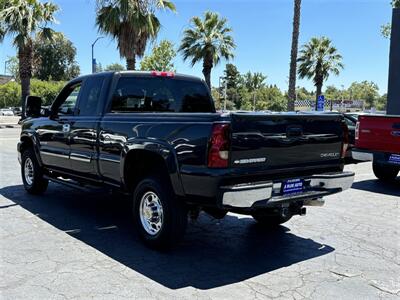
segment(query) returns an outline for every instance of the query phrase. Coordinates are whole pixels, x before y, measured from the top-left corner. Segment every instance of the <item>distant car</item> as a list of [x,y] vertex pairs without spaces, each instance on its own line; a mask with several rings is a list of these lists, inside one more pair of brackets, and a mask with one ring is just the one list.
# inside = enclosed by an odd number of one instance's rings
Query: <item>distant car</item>
[[12,110],[10,109],[6,109],[2,108],[4,109],[0,109],[0,115],[3,116],[14,116],[14,114]]
[[351,150],[355,143],[355,132],[356,126],[358,119],[358,115],[350,114],[345,113],[344,115],[346,124],[347,124],[349,131],[349,145],[348,149]]
[[16,107],[12,108],[12,110],[15,116],[21,116],[22,114],[22,108],[20,107]]

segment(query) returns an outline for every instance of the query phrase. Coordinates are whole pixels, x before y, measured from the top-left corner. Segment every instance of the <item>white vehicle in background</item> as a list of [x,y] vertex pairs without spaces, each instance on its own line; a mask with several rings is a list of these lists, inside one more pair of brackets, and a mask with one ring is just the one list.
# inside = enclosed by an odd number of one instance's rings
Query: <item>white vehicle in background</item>
[[14,116],[14,114],[12,110],[11,109],[3,108],[4,109],[0,109],[0,116]]

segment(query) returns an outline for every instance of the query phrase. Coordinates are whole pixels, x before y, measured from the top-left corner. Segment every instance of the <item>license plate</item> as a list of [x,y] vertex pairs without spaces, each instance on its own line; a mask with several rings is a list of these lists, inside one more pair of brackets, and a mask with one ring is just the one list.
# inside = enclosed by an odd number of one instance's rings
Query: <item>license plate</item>
[[400,155],[398,154],[391,154],[388,159],[388,163],[394,164],[396,165],[400,165]]
[[291,180],[287,180],[282,183],[282,194],[285,195],[299,193],[303,192],[304,184],[304,180],[302,179],[289,179]]

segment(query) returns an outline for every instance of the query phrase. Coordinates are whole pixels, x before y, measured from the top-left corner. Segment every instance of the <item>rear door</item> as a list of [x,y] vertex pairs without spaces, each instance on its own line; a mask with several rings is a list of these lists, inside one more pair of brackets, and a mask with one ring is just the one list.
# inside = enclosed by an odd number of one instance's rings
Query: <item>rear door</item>
[[324,164],[338,165],[341,160],[341,152],[343,136],[343,117],[339,115],[295,114],[238,113],[233,113],[232,118],[232,158],[231,163],[234,167],[263,166],[269,169],[285,169],[308,168],[317,165],[319,166]]
[[71,170],[75,175],[82,176],[91,179],[98,179],[97,158],[97,128],[101,117],[107,90],[108,77],[104,75],[89,76],[84,80],[77,107],[76,113],[73,119],[69,136],[70,150],[70,158]]

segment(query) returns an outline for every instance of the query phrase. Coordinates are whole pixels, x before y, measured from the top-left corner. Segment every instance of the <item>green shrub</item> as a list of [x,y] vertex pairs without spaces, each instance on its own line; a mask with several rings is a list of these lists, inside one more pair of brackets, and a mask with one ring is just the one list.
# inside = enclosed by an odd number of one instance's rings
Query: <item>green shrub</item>
[[[65,84],[65,82],[61,81],[43,81],[35,79],[31,79],[31,95],[37,96],[41,97],[43,101],[42,104],[45,105],[50,105],[54,100]],[[0,86],[0,107],[9,107],[20,106],[21,92],[21,88],[19,83],[15,82],[9,82]]]
[[8,82],[8,83],[1,85],[0,86],[0,107],[20,106],[21,88],[20,84],[16,82]]
[[49,105],[54,101],[56,97],[64,86],[66,82],[62,81],[42,81],[40,80],[35,79],[31,80],[31,95],[33,95],[41,97],[43,101],[42,104],[45,105]]

